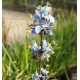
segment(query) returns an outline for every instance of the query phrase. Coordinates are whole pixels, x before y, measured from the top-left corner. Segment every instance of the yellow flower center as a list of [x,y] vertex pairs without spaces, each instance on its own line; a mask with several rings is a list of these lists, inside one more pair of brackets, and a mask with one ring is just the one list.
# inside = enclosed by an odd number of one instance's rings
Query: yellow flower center
[[36,25],[37,25],[40,23],[38,22],[33,23]]
[[56,52],[52,51],[52,55],[53,54]]
[[41,8],[40,4],[37,8],[38,9],[40,10]]
[[32,14],[29,14],[29,17],[32,18],[33,17]]
[[49,67],[51,65],[47,64],[46,63],[46,67]]
[[48,47],[51,47],[51,43],[48,43]]

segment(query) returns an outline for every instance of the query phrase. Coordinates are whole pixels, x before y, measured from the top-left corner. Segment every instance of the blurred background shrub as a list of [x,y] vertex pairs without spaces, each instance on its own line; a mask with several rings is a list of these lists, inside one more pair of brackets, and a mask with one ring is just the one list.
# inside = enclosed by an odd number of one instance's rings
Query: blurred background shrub
[[[40,0],[3,0],[2,6],[5,8],[13,9],[23,11],[27,10],[25,9],[31,10],[31,8],[33,8],[32,4],[37,5],[39,5],[41,3]],[[50,1],[53,7],[54,6],[56,8],[61,8],[71,10],[72,9],[77,10],[77,1],[75,0],[42,0],[45,2]]]

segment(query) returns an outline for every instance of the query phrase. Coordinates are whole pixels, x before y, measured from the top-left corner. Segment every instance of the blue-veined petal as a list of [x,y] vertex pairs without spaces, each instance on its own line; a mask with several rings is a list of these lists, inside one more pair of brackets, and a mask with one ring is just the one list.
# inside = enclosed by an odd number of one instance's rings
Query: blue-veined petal
[[50,11],[51,9],[52,11],[52,8],[48,6],[46,6],[46,12]]
[[53,34],[52,30],[47,30],[47,35],[53,35]]
[[41,68],[42,73],[45,75],[46,75],[50,72],[46,70],[47,69]]
[[45,52],[51,52],[49,51],[53,50],[48,47],[43,48],[45,49]]
[[37,45],[36,41],[34,41],[33,40],[31,49],[33,53],[38,53],[39,47]]
[[32,44],[34,47],[38,47],[36,42],[35,39],[32,43]]
[[32,79],[33,80],[40,80],[41,75],[38,74],[37,69],[35,73],[35,74]]
[[45,54],[46,58],[49,58],[51,56],[49,54]]
[[45,6],[43,7],[41,7],[41,11],[44,12],[45,10]]
[[36,9],[35,12],[36,15],[39,16],[40,16],[40,10]]
[[48,17],[51,23],[52,21],[53,25],[55,23],[55,19],[54,18],[50,13]]
[[35,26],[35,31],[36,33],[40,33],[41,29],[41,27],[39,26]]
[[47,53],[53,50],[52,46],[50,47],[45,47],[44,46],[43,51]]
[[33,28],[31,32],[31,33],[35,34],[36,32],[35,33],[35,28]]
[[45,13],[42,13],[42,17],[47,18],[45,17],[49,14]]
[[38,76],[39,75],[37,71],[36,69],[35,76]]
[[34,18],[34,22],[39,22],[40,24],[41,20],[39,16],[35,16]]
[[51,21],[49,22],[54,24],[55,22],[55,21],[54,17],[50,14],[44,15],[43,13],[43,16],[47,21]]
[[42,11],[47,14],[48,14],[48,11],[52,10],[52,8],[48,6],[43,6],[45,7],[41,7],[41,11]]
[[44,75],[40,76],[42,77],[42,80],[46,80],[46,76]]
[[47,47],[47,42],[44,38],[43,43],[43,48],[46,47]]
[[49,27],[49,23],[43,23],[42,26],[44,28],[48,28]]
[[49,46],[48,48],[48,43],[44,38],[43,43],[43,51],[47,53],[48,52],[49,52],[53,50],[52,46]]
[[52,23],[53,22],[49,23],[49,27],[53,27],[55,25]]

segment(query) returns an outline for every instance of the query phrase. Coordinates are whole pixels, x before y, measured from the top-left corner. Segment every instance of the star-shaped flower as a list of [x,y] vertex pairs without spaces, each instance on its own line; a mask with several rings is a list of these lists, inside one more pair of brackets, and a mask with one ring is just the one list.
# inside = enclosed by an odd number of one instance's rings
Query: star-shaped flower
[[46,70],[47,69],[41,68],[42,74],[46,75],[50,72]]
[[32,47],[31,48],[32,52],[37,54],[40,48],[39,45],[38,47],[36,41],[33,41],[32,43]]
[[41,75],[38,74],[37,69],[35,73],[35,74],[32,79],[33,80],[40,80]]

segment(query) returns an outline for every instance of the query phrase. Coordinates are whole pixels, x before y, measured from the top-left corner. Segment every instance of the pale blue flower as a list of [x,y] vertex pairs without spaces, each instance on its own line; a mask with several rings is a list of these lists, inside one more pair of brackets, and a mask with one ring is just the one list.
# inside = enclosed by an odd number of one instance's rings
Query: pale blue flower
[[47,33],[45,34],[49,35],[53,35],[53,34],[52,30],[47,30]]
[[54,24],[52,23],[46,22],[42,24],[42,27],[45,28],[50,28],[54,26]]
[[38,47],[36,41],[35,40],[32,42],[33,46],[34,47]]
[[45,6],[46,12],[50,11],[51,9],[52,11],[52,7],[50,6]]
[[55,23],[55,19],[54,18],[51,14],[46,14],[48,15],[43,15],[46,20],[49,21],[51,21],[49,22],[54,24]]
[[54,17],[50,14],[48,16],[48,20],[50,20],[50,22],[54,24],[55,22],[55,21]]
[[41,7],[41,11],[47,14],[49,13],[47,12],[53,9],[49,6],[43,6],[45,7]]
[[43,76],[42,74],[42,79],[45,80],[47,80],[45,75]]
[[31,32],[31,33],[36,34],[35,29],[34,27]]
[[[36,25],[32,26],[35,28],[32,29],[32,33],[34,34],[38,34],[42,31],[40,30],[44,30],[44,28],[50,28],[54,26],[55,21],[54,17],[50,14],[48,14],[48,11],[53,9],[52,8],[48,6],[43,6],[45,7],[41,7],[41,10],[36,9],[35,12],[36,16],[34,16],[34,22],[39,22],[39,25],[35,26]],[[48,32],[45,34],[49,35],[53,35],[52,31],[49,30],[45,31]],[[43,23],[41,20],[44,16],[45,20],[48,20]],[[41,24],[43,25],[40,25]]]
[[[47,53],[52,51],[53,50],[52,46],[48,47],[48,43],[44,38],[43,42],[41,54]],[[33,40],[31,49],[33,53],[40,54],[39,51],[40,53],[41,47],[37,45],[36,41],[34,41]],[[44,57],[47,59],[48,62],[49,60],[48,61],[49,55],[46,54]]]
[[51,21],[49,24],[49,27],[53,27],[54,25]]
[[38,53],[40,48],[39,45],[38,47],[36,41],[34,41],[33,40],[31,49],[33,53]]
[[46,75],[50,72],[46,70],[47,69],[41,68],[42,73],[45,75]]
[[49,62],[50,54],[45,53],[42,55],[43,59],[44,59],[48,60],[46,61]]
[[33,80],[40,80],[40,77],[42,77],[38,74],[37,69],[35,73],[35,74],[32,79]]
[[35,12],[36,15],[39,16],[40,16],[40,10],[36,9]]
[[42,30],[40,25],[36,26],[34,26],[33,30],[32,28],[32,33],[35,34],[39,34],[41,31]]
[[44,12],[45,10],[45,6],[43,7],[41,7],[41,11]]
[[[49,35],[53,35],[52,29],[51,31],[50,28],[54,26],[55,22],[55,19],[52,15],[52,7],[47,5],[46,3],[46,6],[42,7],[40,5],[36,8],[35,13],[33,27],[31,24],[32,29],[32,33],[34,34],[38,34],[42,31],[43,36],[44,34]],[[50,59],[51,52],[53,49],[53,48],[49,42],[48,43],[45,39],[43,40],[42,41],[42,49],[41,46],[38,46],[35,40],[34,42],[33,40],[31,50],[34,54],[35,52],[37,57],[37,55],[41,55],[43,59],[46,59],[49,63],[49,57]],[[47,80],[46,77],[48,75],[49,71],[45,70],[47,69],[41,68],[41,74],[42,75],[38,74],[37,69],[32,79],[33,80],[40,80],[41,76],[43,80]]]
[[43,48],[46,47],[47,47],[47,42],[44,38],[43,43]]
[[42,76],[42,80],[47,80],[45,76]]
[[39,25],[37,26],[35,26],[35,31],[37,34],[41,32],[41,26]]
[[35,76],[31,79],[34,80],[41,80],[37,77]]
[[48,47],[48,43],[44,38],[43,42],[43,46],[41,47],[43,47],[43,51],[47,53],[48,52],[49,52],[53,50],[52,46]]
[[48,52],[52,51],[52,48],[46,47],[44,47],[44,51],[48,53]]
[[49,27],[49,23],[46,22],[42,24],[43,29],[44,28],[48,28]]
[[47,18],[45,17],[49,14],[45,13],[42,13],[42,17]]
[[39,16],[35,16],[34,18],[34,22],[39,22],[40,24],[41,20]]

